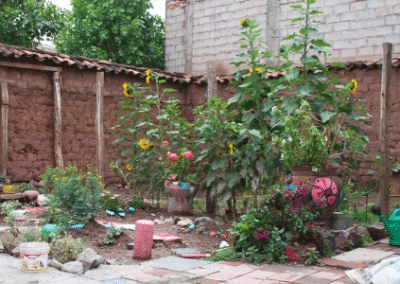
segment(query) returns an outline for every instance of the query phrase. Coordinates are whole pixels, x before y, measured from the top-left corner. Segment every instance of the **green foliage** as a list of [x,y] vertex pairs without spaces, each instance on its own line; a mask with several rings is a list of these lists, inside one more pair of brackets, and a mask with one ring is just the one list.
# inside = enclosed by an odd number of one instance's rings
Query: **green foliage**
[[17,222],[14,220],[15,216],[11,213],[17,208],[18,201],[10,201],[12,202],[3,203],[2,206],[3,213],[6,215],[5,219],[10,228],[11,229],[7,229],[7,231],[10,231],[14,238],[19,237],[17,236],[21,233],[19,230]]
[[45,186],[49,192],[51,192],[55,189],[57,182],[56,180],[62,177],[63,172],[62,169],[61,169],[57,167],[47,166],[46,168],[46,172],[39,177],[43,180]]
[[159,16],[153,16],[147,10],[153,7],[150,0],[113,0],[109,1],[103,0],[75,0],[71,3],[73,10],[67,14],[66,19],[63,23],[63,28],[56,38],[55,43],[59,52],[69,54],[86,56],[92,58],[98,58],[114,62],[138,66],[143,66],[153,68],[164,69],[165,65],[164,52],[165,41],[164,22]]
[[317,251],[322,255],[327,254],[324,247],[326,230],[323,228],[318,228],[313,222],[320,211],[317,206],[303,205],[303,201],[311,189],[311,183],[303,187],[301,191],[295,193],[292,189],[287,189],[282,185],[278,184],[269,189],[272,193],[261,201],[262,206],[257,209],[253,208],[245,215],[241,216],[241,221],[237,223],[233,223],[230,231],[234,244],[234,248],[241,253],[241,258],[258,264],[262,262],[284,262],[286,258],[285,248],[292,242],[293,236],[298,237],[299,242],[306,245],[312,242],[317,245]]
[[22,233],[22,241],[25,242],[36,242],[41,240],[40,234],[40,230],[37,228],[33,227],[25,229]]
[[345,209],[340,210],[340,212],[341,212],[347,216],[355,217],[354,218],[354,220],[360,222],[368,222],[366,223],[375,222],[379,222],[379,216],[372,214],[371,209],[371,207],[375,204],[368,204],[367,208],[365,208],[365,206],[360,209],[356,208],[358,207],[353,207]]
[[115,240],[114,237],[118,237],[123,234],[124,234],[125,230],[124,228],[121,228],[121,230],[117,230],[113,227],[112,227],[108,229],[106,233],[106,236],[103,241],[104,244],[112,244],[114,241]]
[[218,251],[212,255],[211,259],[213,260],[211,261],[219,261],[221,260],[234,261],[238,259],[240,259],[240,257],[238,257],[238,253],[231,247],[228,248],[220,251]]
[[22,46],[34,49],[45,36],[51,39],[55,36],[62,26],[61,22],[64,17],[64,13],[54,5],[44,0],[2,0],[0,3],[0,42],[6,44]]
[[365,244],[369,243],[373,241],[374,240],[367,235],[361,235],[362,242],[362,246],[367,245]]
[[102,208],[102,209],[107,210],[116,211],[120,205],[120,200],[117,194],[113,194],[111,190],[104,190],[102,194],[101,193],[100,204]]
[[20,192],[24,192],[28,190],[33,190],[33,186],[32,185],[27,183],[23,183],[22,185],[21,183],[21,187]]
[[71,261],[75,261],[77,258],[78,254],[79,254],[83,251],[82,244],[82,240],[79,238],[74,239],[71,235],[67,235],[61,238],[57,238],[52,241],[50,245],[50,254],[58,261],[63,264]]
[[[140,184],[146,184],[148,192],[159,193],[164,191],[164,181],[172,174],[179,176],[184,176],[188,165],[180,168],[180,172],[174,172],[176,167],[167,167],[165,161],[169,162],[167,152],[180,153],[188,151],[187,146],[190,142],[190,124],[180,116],[178,101],[172,97],[165,99],[166,94],[175,90],[167,89],[161,90],[160,85],[165,82],[160,76],[147,70],[147,81],[156,80],[156,92],[149,87],[141,87],[139,83],[132,86],[128,84],[123,84],[125,98],[119,102],[123,108],[113,113],[124,113],[116,123],[120,123],[110,129],[118,130],[111,135],[120,134],[111,147],[106,149],[120,148],[117,152],[118,159],[110,165],[111,168],[121,181],[125,181],[136,194]],[[186,175],[185,181],[194,181],[197,177]]]
[[128,202],[127,206],[129,207],[127,208],[132,207],[136,209],[143,209],[147,207],[145,206],[149,205],[144,201],[141,199],[132,199],[132,200]]
[[[73,224],[85,223],[94,217],[100,209],[100,192],[104,191],[104,186],[101,182],[101,176],[91,174],[91,166],[88,164],[88,173],[85,175],[81,175],[81,170],[77,169],[76,165],[70,165],[57,176],[50,176],[54,189],[53,193],[50,197],[50,209],[46,210],[49,215],[46,218],[47,221],[52,221],[61,226],[65,226]],[[48,177],[50,174],[43,174]]]
[[320,255],[319,251],[317,251],[315,247],[311,247],[307,249],[307,250],[302,256],[306,258],[305,263],[305,264],[310,265],[316,264],[321,265],[320,260]]

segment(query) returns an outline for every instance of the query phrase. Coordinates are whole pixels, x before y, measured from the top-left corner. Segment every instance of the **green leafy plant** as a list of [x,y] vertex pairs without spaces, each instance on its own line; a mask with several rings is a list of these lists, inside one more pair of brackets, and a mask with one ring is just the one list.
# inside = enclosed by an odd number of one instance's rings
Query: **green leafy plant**
[[22,185],[21,183],[21,187],[20,192],[24,192],[28,190],[33,190],[33,186],[32,185],[27,183],[23,183]]
[[372,242],[374,240],[367,235],[361,235],[362,242],[362,246],[364,246],[368,243]]
[[55,188],[57,183],[57,179],[59,179],[62,177],[63,173],[62,169],[61,169],[57,167],[47,166],[46,168],[46,172],[39,177],[43,180],[45,186],[49,192],[52,192]]
[[305,258],[305,264],[310,265],[316,264],[318,265],[322,265],[320,262],[320,255],[319,251],[317,251],[315,247],[311,247],[310,246],[304,254],[301,255]]
[[147,66],[152,68],[165,69],[164,49],[165,43],[164,22],[159,15],[154,16],[147,10],[153,8],[150,0],[137,0],[133,1],[125,0],[116,0],[112,2],[101,0],[91,0],[87,1],[75,0],[71,2],[72,7],[72,11],[66,13],[66,18],[63,22],[62,29],[57,36],[55,42],[58,52],[74,55],[86,56],[92,58],[98,58],[115,62],[137,66]]
[[36,242],[41,240],[40,234],[40,230],[39,229],[35,227],[30,227],[32,228],[28,228],[24,230],[23,229],[22,236],[22,241],[25,242]]
[[236,256],[239,254],[231,247],[228,248],[220,251],[218,251],[212,255],[211,259],[213,260],[211,261],[219,261],[221,260],[234,261],[238,259],[240,259],[240,257]]
[[[91,173],[91,166],[88,164],[88,173],[85,175],[81,175],[81,170],[78,170],[75,165],[71,165],[62,172],[60,176],[50,176],[54,186],[54,191],[50,197],[51,203],[51,208],[46,211],[54,216],[59,216],[58,221],[65,220],[69,217],[68,224],[56,224],[65,226],[71,224],[85,223],[94,217],[101,208],[100,205],[100,192],[104,191],[104,186],[101,182],[101,177]],[[49,177],[49,173],[42,178]],[[57,209],[60,210],[57,214]]]
[[132,207],[136,209],[143,209],[147,207],[148,205],[149,204],[145,202],[145,201],[141,199],[135,199],[137,198],[130,200],[127,205],[128,207]]
[[63,264],[72,261],[76,260],[79,253],[83,252],[82,244],[82,240],[79,238],[74,239],[71,235],[66,235],[66,236],[54,239],[50,245],[50,254],[58,261]]
[[10,201],[12,202],[4,203],[2,204],[2,208],[3,212],[6,216],[5,219],[9,226],[10,228],[6,230],[9,231],[10,231],[14,238],[18,237],[19,234],[21,234],[17,223],[14,218],[15,218],[13,211],[16,210],[18,202],[19,201]]
[[100,196],[101,196],[100,203],[101,207],[105,210],[107,210],[116,211],[120,205],[120,201],[119,196],[118,194],[113,194],[111,190],[103,190],[103,191]]
[[118,237],[124,234],[125,230],[126,229],[122,228],[119,230],[113,227],[112,227],[108,229],[106,233],[106,236],[103,241],[104,244],[112,244],[114,241],[115,240],[114,237]]

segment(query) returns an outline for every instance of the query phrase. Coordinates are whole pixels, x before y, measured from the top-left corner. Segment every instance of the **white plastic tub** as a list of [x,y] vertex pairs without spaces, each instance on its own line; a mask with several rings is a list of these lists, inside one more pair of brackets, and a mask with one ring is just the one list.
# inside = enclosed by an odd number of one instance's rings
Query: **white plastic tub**
[[46,271],[47,267],[49,248],[49,244],[45,242],[30,242],[26,243],[21,243],[19,247],[20,249],[20,254],[22,261],[22,270],[28,272],[37,272]]

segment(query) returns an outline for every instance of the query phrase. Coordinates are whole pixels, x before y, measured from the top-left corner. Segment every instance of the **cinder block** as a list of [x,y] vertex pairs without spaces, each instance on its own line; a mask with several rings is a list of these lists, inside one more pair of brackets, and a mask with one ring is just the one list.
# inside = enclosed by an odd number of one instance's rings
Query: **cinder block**
[[378,19],[367,21],[367,27],[380,27],[384,26],[384,20],[385,19],[382,18]]
[[380,27],[375,29],[375,36],[380,36],[393,34],[393,26],[386,26],[384,27]]
[[195,8],[193,15],[194,20],[195,19],[203,17],[205,14],[205,10],[202,10]]
[[350,44],[348,40],[338,40],[333,43],[333,48],[336,49],[347,49],[349,48],[349,44]]
[[354,11],[365,10],[367,6],[367,2],[365,1],[357,1],[359,2],[354,2],[350,4],[350,11]]
[[386,26],[391,25],[400,25],[400,15],[393,15],[385,17],[385,22]]
[[366,39],[360,39],[356,40],[351,40],[350,42],[350,46],[348,46],[352,49],[354,48],[365,47],[366,45]]
[[227,8],[229,12],[240,10],[240,3],[235,3],[228,5]]
[[350,10],[350,5],[346,4],[341,4],[339,5],[335,5],[334,8],[334,13],[336,14],[349,12]]
[[377,17],[381,17],[393,14],[393,12],[392,7],[388,8],[390,7],[384,7],[386,8],[381,8],[376,10],[376,15]]
[[368,38],[368,46],[372,46],[377,45],[381,46],[383,43],[383,37],[377,37],[373,38]]
[[336,23],[333,27],[334,27],[334,31],[338,31],[347,30],[349,29],[349,22],[338,22],[340,23]]
[[211,19],[210,17],[203,17],[199,19],[199,25],[201,25],[209,23]]
[[219,6],[221,7],[216,7],[214,13],[218,14],[220,13],[224,13],[228,11],[228,7],[227,9],[228,6]]
[[203,14],[205,15],[203,16],[208,16],[216,14],[215,13],[215,8],[207,8],[209,9],[205,9]]
[[368,9],[372,8],[376,8],[383,7],[386,5],[385,1],[368,1],[367,3],[367,7]]

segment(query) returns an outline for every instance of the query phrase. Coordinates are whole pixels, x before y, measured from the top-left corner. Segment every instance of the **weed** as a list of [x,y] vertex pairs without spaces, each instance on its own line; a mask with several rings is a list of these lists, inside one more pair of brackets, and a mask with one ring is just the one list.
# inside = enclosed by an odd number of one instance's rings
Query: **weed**
[[75,239],[70,235],[66,235],[65,237],[61,238],[56,238],[51,242],[50,247],[50,252],[55,259],[61,263],[65,263],[76,260],[77,259],[77,255],[83,251],[82,244],[82,240],[79,238]]
[[112,227],[108,229],[106,234],[107,234],[103,241],[104,244],[112,244],[114,241],[114,237],[118,237],[123,234],[124,234],[125,230],[124,228],[121,228],[121,230],[117,230],[113,227]]
[[306,253],[302,254],[302,256],[306,258],[305,263],[306,264],[310,265],[314,264],[321,265],[320,260],[320,255],[316,248],[312,247],[307,249]]

